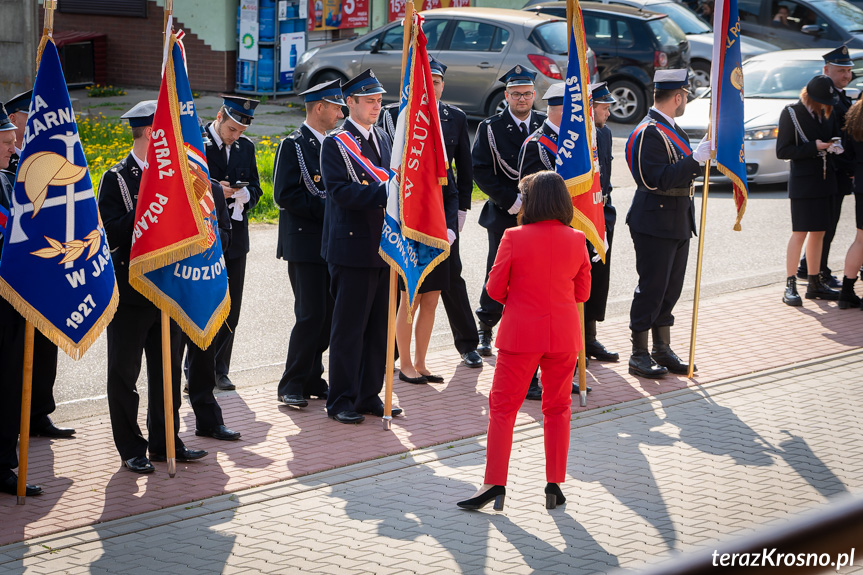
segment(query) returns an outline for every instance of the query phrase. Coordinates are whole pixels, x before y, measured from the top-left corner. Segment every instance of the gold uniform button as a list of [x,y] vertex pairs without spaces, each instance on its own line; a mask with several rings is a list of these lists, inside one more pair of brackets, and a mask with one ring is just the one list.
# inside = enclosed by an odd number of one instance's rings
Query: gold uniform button
[[352,236],[353,234],[353,232],[349,232],[349,235]]

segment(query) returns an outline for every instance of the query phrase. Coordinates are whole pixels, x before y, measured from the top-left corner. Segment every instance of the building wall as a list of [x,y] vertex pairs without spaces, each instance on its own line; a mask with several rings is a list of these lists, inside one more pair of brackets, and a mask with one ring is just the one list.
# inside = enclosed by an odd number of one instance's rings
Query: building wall
[[[106,33],[107,37],[107,56],[108,84],[119,86],[159,87],[163,52],[163,33],[164,10],[156,1],[148,0],[147,19],[119,17],[70,14],[55,12],[54,29],[59,32],[69,30]],[[210,21],[215,22],[211,27],[200,25],[197,30],[190,28],[182,18],[184,12],[175,10],[175,30],[185,29],[184,45],[189,63],[190,84],[193,90],[214,91],[232,91],[235,85],[236,63],[236,50],[215,50],[213,38],[218,36],[213,29],[224,26],[225,17],[215,16]],[[208,12],[215,15],[217,10],[226,10],[228,5],[233,5],[233,10],[227,17],[235,28],[237,0],[208,2]],[[209,38],[210,45],[199,36],[199,29]],[[43,16],[40,9],[40,30]],[[236,35],[233,27],[231,36]]]
[[8,100],[13,96],[32,88],[35,78],[35,56],[42,27],[36,28],[36,0],[0,0],[0,59],[0,102]]

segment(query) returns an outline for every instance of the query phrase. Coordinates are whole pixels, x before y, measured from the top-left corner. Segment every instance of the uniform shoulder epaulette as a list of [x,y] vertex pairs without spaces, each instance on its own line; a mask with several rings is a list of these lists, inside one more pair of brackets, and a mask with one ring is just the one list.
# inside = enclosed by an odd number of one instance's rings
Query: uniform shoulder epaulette
[[384,106],[383,106],[382,110],[391,110],[394,108],[398,109],[398,108],[400,104],[399,102],[393,102],[395,103],[388,104]]
[[254,143],[249,137],[244,134],[243,134],[239,136],[241,140],[245,140],[254,145]]
[[117,173],[121,170],[125,168],[128,157],[127,155],[126,157],[122,158],[119,162],[109,169],[109,171]]
[[504,119],[504,117],[500,114],[496,114],[492,116],[483,120],[482,124],[487,125],[491,125]]
[[302,138],[302,133],[299,128],[295,130],[290,134],[286,137],[286,139],[293,140],[298,140]]

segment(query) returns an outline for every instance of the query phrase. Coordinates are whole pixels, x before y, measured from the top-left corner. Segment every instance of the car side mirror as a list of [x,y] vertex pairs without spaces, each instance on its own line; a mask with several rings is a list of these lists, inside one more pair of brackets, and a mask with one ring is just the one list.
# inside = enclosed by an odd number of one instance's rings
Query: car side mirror
[[700,86],[702,87],[697,87],[695,90],[695,96],[696,98],[700,98],[707,94],[708,93],[710,88],[707,86]]
[[374,39],[370,47],[370,53],[375,54],[377,54],[380,50],[381,38],[379,37],[375,39]]
[[815,36],[822,36],[823,30],[821,26],[814,24],[809,25],[805,25],[801,27],[800,32],[804,34]]
[[860,97],[861,90],[857,88],[846,88],[844,91],[846,95],[850,100],[855,101]]

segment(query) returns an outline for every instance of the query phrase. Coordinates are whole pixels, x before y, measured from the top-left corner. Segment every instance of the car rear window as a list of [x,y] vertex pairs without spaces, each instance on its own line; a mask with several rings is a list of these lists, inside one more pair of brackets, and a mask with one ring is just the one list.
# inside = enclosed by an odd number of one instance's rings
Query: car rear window
[[687,39],[686,38],[679,26],[673,22],[670,18],[666,17],[648,20],[648,26],[655,37],[659,46],[676,46]]
[[502,51],[509,39],[509,31],[487,23],[471,21],[459,21],[454,29],[449,49],[455,51],[490,51],[497,52]]
[[545,52],[560,55],[566,54],[568,50],[566,34],[567,29],[565,21],[552,21],[537,26],[532,32],[529,37],[529,41]]
[[683,5],[675,2],[661,2],[663,3],[650,4],[646,6],[649,10],[666,14],[675,21],[685,34],[699,34],[706,33],[711,31],[711,27],[702,20],[690,9]]

